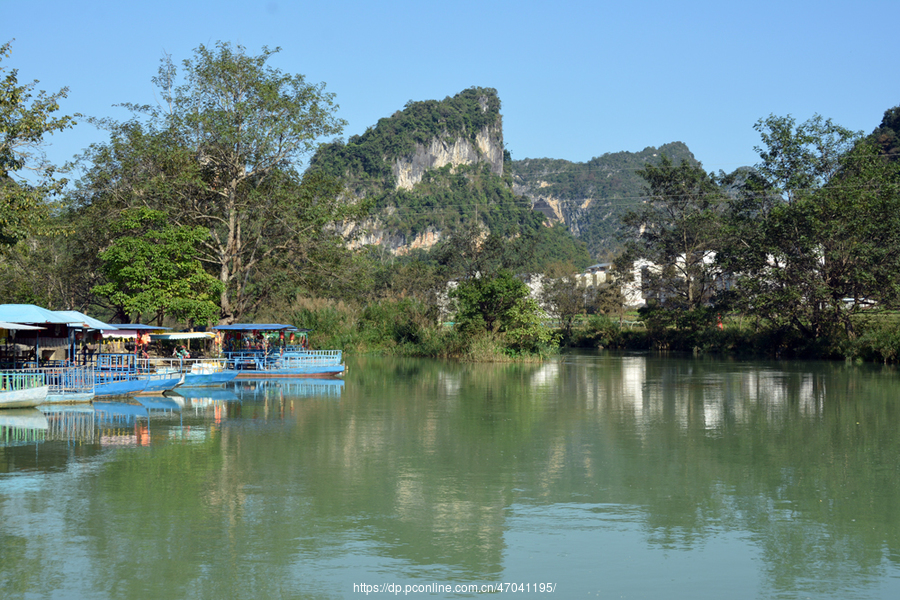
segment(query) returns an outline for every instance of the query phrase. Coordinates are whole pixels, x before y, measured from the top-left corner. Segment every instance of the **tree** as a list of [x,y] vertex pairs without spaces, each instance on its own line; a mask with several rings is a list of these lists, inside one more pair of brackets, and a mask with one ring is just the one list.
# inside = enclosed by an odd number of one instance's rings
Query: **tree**
[[484,333],[494,334],[500,333],[505,336],[508,350],[516,352],[541,353],[556,345],[556,340],[552,333],[543,325],[542,312],[536,301],[530,297],[530,290],[524,282],[505,269],[501,269],[495,273],[485,274],[463,280],[448,294],[455,305],[455,319],[457,328],[466,335],[474,337]]
[[571,338],[573,326],[577,318],[586,313],[587,291],[585,287],[581,285],[576,277],[576,268],[569,263],[555,263],[547,267],[542,279],[542,289],[540,297],[542,304],[550,315],[556,318],[565,339]]
[[761,159],[754,172],[740,183],[728,220],[728,243],[721,253],[721,262],[738,275],[735,293],[739,307],[762,318],[774,329],[798,334],[808,341],[826,341],[843,331],[853,336],[852,314],[862,308],[865,300],[876,300],[887,305],[895,305],[898,298],[897,270],[900,265],[900,197],[897,193],[897,163],[883,158],[876,143],[862,141],[860,135],[817,115],[800,125],[791,117],[770,116],[756,124],[765,145],[757,148]]
[[[64,88],[55,94],[48,94],[44,91],[34,92],[37,81],[23,85],[18,84],[18,70],[8,70],[0,64],[0,247],[8,247],[31,234],[40,231],[49,212],[46,202],[47,198],[60,191],[66,180],[53,180],[55,168],[47,162],[42,150],[45,135],[71,128],[76,123],[71,116],[55,116],[59,108],[59,100],[66,97],[68,89]],[[0,61],[10,55],[11,43],[0,44]],[[31,177],[24,177],[25,172],[31,173]]]
[[194,321],[206,324],[217,319],[219,307],[216,301],[221,289],[221,282],[206,272],[198,259],[198,248],[209,235],[209,231],[201,227],[181,227],[168,224],[165,213],[140,208],[126,211],[116,228],[121,235],[100,255],[103,271],[109,281],[94,288],[93,293],[108,299],[116,309],[117,317],[125,323],[149,313],[162,326],[165,315],[169,315],[180,321]]
[[648,165],[638,171],[647,183],[645,190],[646,198],[640,208],[629,211],[623,217],[621,234],[625,242],[626,251],[617,263],[641,261],[649,266],[644,271],[650,282],[644,282],[651,292],[666,303],[690,310],[698,307],[709,300],[719,285],[719,272],[714,263],[715,253],[720,243],[720,222],[725,197],[715,177],[705,172],[701,165],[694,165],[685,160],[676,166],[664,155],[658,165]]
[[302,75],[285,74],[266,63],[279,49],[264,48],[259,56],[248,55],[243,47],[220,42],[213,48],[198,46],[192,59],[183,61],[183,80],[169,56],[164,57],[155,81],[163,102],[161,106],[126,105],[136,116],[126,123],[98,122],[110,129],[110,142],[92,148],[88,155],[93,164],[80,190],[82,204],[98,205],[104,213],[113,214],[125,208],[140,206],[164,211],[175,226],[207,228],[210,236],[199,244],[198,258],[221,281],[220,320],[227,323],[256,310],[271,291],[265,280],[274,272],[287,269],[295,278],[323,272],[342,241],[335,224],[358,215],[365,205],[343,203],[338,182],[321,174],[299,175],[301,160],[313,150],[321,137],[339,134],[345,122],[335,116],[337,105],[322,84],[308,84]]
[[523,281],[515,277],[508,270],[502,269],[496,273],[488,275],[481,275],[460,281],[456,288],[451,291],[450,296],[456,303],[456,322],[461,330],[472,332],[484,331],[493,332],[501,331],[507,323],[509,312],[522,300],[529,296],[529,290]]

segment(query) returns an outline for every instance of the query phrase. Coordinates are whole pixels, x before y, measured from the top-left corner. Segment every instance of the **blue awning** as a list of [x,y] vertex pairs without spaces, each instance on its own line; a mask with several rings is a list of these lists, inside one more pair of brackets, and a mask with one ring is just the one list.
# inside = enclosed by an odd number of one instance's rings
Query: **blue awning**
[[52,311],[66,318],[70,318],[79,322],[70,324],[71,327],[81,327],[85,329],[106,330],[116,330],[118,327],[98,320],[78,311]]
[[81,322],[78,318],[64,316],[56,312],[31,304],[4,304],[0,306],[0,321],[23,324],[73,324]]
[[291,330],[295,331],[299,330],[295,326],[275,323],[239,323],[241,324],[221,325],[214,326],[212,329],[226,331],[272,331]]

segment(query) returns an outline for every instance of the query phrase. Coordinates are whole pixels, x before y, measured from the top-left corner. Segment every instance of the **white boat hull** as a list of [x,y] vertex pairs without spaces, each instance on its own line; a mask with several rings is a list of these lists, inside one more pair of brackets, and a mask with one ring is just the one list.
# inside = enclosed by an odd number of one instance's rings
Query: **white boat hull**
[[0,408],[24,408],[35,407],[44,403],[49,391],[49,386],[45,385],[36,387],[9,391],[0,391]]

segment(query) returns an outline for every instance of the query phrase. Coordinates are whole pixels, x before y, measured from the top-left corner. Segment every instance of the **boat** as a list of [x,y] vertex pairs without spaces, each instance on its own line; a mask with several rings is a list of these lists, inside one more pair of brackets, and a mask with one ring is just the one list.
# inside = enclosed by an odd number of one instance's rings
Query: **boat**
[[146,380],[146,387],[138,394],[156,394],[173,390],[183,383],[185,379],[184,373],[177,371],[171,371],[164,370],[160,371],[146,372],[139,374],[139,378]]
[[43,403],[49,392],[49,387],[41,374],[35,373],[27,373],[12,371],[2,371],[0,375],[0,408],[33,408]]
[[96,397],[101,397],[159,393],[174,389],[184,381],[184,374],[178,369],[159,368],[148,359],[141,359],[131,354],[101,354],[96,356],[95,379],[94,392]]
[[[293,326],[274,323],[263,324],[255,323],[221,325],[213,328],[228,335],[225,341],[226,349],[224,353],[231,369],[238,371],[237,379],[281,378],[304,377],[320,378],[327,377],[342,377],[345,371],[341,350],[309,350],[306,335],[310,330],[297,328]],[[299,339],[294,338],[299,333]]]
[[305,377],[311,378],[338,377],[342,376],[345,370],[341,350],[286,350],[288,351],[263,354],[250,352],[233,353],[230,358],[233,368],[238,371],[237,379],[278,378]]
[[33,369],[37,372],[42,373],[49,388],[49,392],[43,404],[72,404],[89,402],[94,398],[95,375],[93,367],[85,366],[50,366]]
[[[176,369],[184,374],[184,380],[179,387],[201,387],[222,385],[235,379],[239,373],[235,370],[228,367],[228,361],[222,358],[192,358],[182,356],[176,352],[176,356],[170,359],[153,359],[153,364],[157,365],[157,371],[163,368],[170,369]],[[212,342],[218,338],[214,332],[175,332],[171,333],[150,334],[151,341],[164,342],[184,342],[188,344],[186,351],[190,351],[189,344],[193,340]]]
[[228,362],[224,359],[187,359],[185,362],[185,379],[179,388],[184,387],[212,386],[225,384],[235,379],[240,374],[237,370],[228,368]]

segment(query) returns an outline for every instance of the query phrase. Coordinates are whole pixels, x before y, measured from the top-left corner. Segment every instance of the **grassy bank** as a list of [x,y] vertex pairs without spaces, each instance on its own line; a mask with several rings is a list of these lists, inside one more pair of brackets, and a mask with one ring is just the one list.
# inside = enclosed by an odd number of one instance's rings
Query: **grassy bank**
[[340,348],[349,353],[444,358],[476,362],[538,361],[558,351],[557,346],[549,345],[534,352],[527,352],[517,348],[510,336],[501,332],[482,332],[475,334],[464,334],[451,326],[437,324],[437,314],[434,308],[412,299],[388,300],[368,304],[364,307],[327,300],[303,299],[297,301],[289,310],[290,322],[300,327],[312,329],[310,341],[313,348]]
[[[627,313],[621,319],[595,315],[578,323],[561,343],[570,348],[667,351],[742,357],[840,359],[889,363],[900,363],[900,314],[873,311],[855,318],[852,335],[846,333],[813,339],[804,338],[797,331],[773,329],[763,322],[734,315],[717,318],[700,322],[687,320],[682,327],[642,319],[643,314]],[[349,353],[441,358],[481,362],[538,361],[558,352],[554,343],[525,351],[515,345],[508,335],[501,332],[464,333],[452,326],[438,325],[435,308],[412,299],[386,300],[361,306],[327,300],[303,299],[296,302],[288,312],[291,324],[312,329],[310,340],[314,348],[340,348]]]

